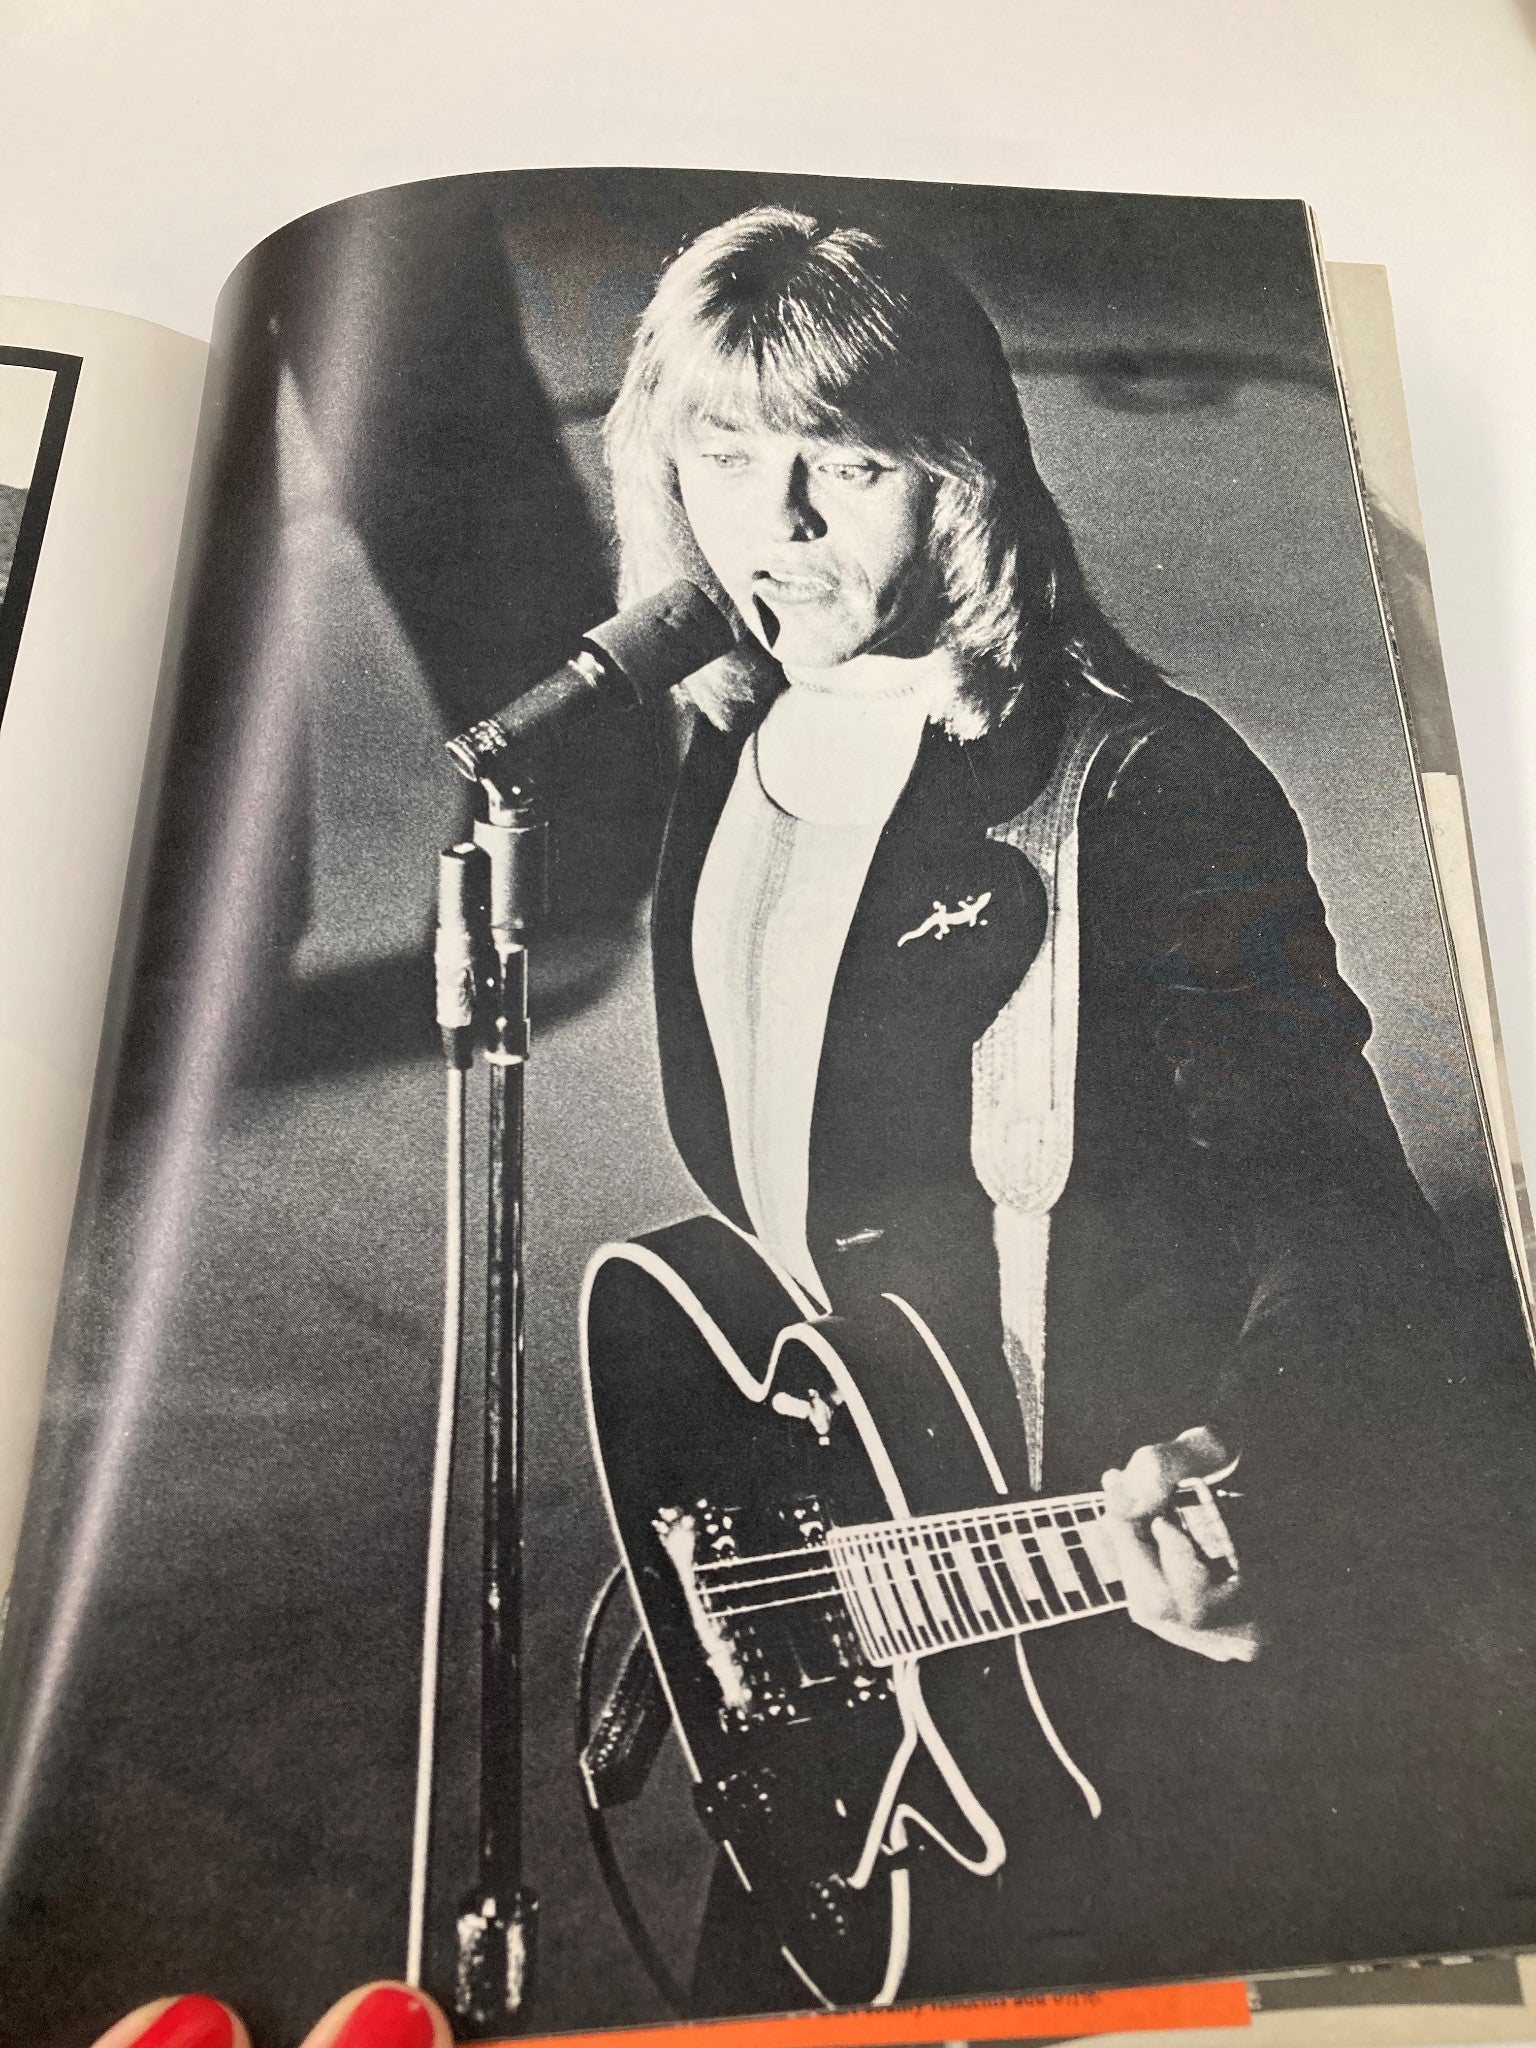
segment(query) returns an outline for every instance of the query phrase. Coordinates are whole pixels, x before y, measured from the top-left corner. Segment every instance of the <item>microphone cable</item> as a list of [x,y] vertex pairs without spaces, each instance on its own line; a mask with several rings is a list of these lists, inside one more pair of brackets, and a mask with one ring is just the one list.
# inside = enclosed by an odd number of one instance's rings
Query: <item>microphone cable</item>
[[467,1079],[471,1061],[477,970],[470,912],[475,895],[488,893],[486,855],[467,842],[450,849],[440,857],[438,919],[435,957],[438,1021],[442,1035],[445,1077],[444,1234],[444,1280],[439,1391],[429,1516],[418,1726],[417,1774],[413,1817],[405,1981],[415,1988],[421,1983],[427,1898],[446,1532],[465,1318],[465,1146]]

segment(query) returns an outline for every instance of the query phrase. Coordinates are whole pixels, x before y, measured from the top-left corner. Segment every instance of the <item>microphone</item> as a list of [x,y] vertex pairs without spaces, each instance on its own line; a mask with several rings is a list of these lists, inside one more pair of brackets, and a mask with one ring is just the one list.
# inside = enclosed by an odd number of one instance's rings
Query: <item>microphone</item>
[[633,604],[581,636],[576,654],[497,713],[447,741],[447,750],[456,768],[469,780],[498,786],[499,773],[516,766],[583,707],[608,702],[618,707],[641,705],[730,650],[735,638],[722,614],[694,584],[680,579],[654,595]]

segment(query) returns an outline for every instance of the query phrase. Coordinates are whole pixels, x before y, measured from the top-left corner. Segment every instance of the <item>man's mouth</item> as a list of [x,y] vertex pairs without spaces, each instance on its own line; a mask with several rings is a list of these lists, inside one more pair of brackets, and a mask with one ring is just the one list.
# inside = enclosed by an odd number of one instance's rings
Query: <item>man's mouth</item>
[[832,594],[833,584],[827,579],[818,575],[760,570],[753,575],[753,583],[762,596],[775,603],[782,604],[814,603],[823,601]]
[[781,630],[780,613],[802,607],[813,607],[826,603],[835,593],[835,582],[823,576],[796,571],[777,571],[762,569],[753,572],[752,605],[758,619],[762,638],[770,650],[774,649]]

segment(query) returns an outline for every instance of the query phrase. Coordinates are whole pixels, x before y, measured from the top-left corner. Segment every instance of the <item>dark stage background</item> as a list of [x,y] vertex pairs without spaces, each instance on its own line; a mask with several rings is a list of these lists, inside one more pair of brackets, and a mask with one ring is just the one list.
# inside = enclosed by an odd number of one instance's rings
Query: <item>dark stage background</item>
[[[347,201],[284,230],[245,262],[222,301],[162,806],[144,841],[153,864],[114,1094],[105,1094],[72,1259],[0,1696],[10,1773],[0,1825],[0,2041],[82,2043],[120,2008],[191,1982],[238,2003],[263,2042],[289,2040],[343,1987],[403,1968],[423,1561],[437,1366],[440,1088],[427,955],[434,856],[465,816],[439,740],[551,664],[610,601],[600,424],[658,266],[688,233],[766,197],[928,238],[976,288],[1003,331],[1039,450],[1102,600],[1137,644],[1229,717],[1280,775],[1306,824],[1346,970],[1377,1019],[1371,1053],[1425,1187],[1499,1288],[1502,1256],[1299,208],[703,174],[549,172],[449,181]],[[538,956],[529,1197],[529,1865],[543,1907],[537,2027],[638,2021],[660,2010],[602,1894],[584,1837],[570,1752],[571,1677],[581,1616],[612,1555],[584,1434],[574,1341],[574,1296],[588,1251],[697,1206],[665,1139],[654,1075],[643,911],[662,780],[652,736],[619,730],[571,769],[555,925]],[[455,1910],[472,1877],[477,1448],[471,1374],[452,1531],[430,1983],[445,1988]],[[670,1746],[655,1787],[618,1832],[675,1966],[685,1971],[708,1863]]]

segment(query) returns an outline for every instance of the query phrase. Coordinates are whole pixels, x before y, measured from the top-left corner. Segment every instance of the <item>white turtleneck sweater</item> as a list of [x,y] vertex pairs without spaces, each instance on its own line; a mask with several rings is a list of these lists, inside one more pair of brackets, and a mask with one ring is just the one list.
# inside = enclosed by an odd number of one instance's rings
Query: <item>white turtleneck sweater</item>
[[747,744],[701,872],[693,925],[694,971],[724,1090],[738,1183],[748,1215],[766,1249],[816,1298],[827,1301],[806,1238],[810,1128],[824,1032],[836,972],[878,838],[910,774],[927,718],[955,687],[951,658],[937,653],[914,661],[870,654],[827,674],[795,677]]

